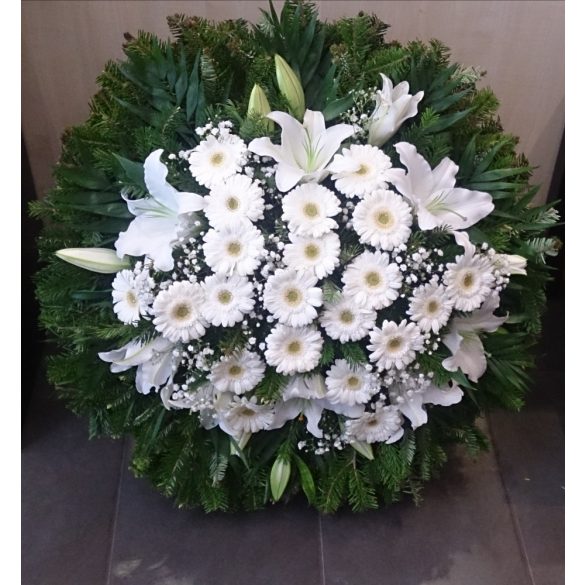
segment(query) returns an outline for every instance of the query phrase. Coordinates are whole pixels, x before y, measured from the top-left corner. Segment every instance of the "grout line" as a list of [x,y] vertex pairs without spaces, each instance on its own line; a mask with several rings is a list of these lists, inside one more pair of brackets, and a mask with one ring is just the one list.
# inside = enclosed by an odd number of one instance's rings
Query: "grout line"
[[113,555],[118,523],[119,509],[120,508],[121,490],[126,459],[127,439],[124,438],[123,443],[123,447],[119,473],[118,484],[116,492],[116,499],[110,533],[111,535],[111,539],[106,568],[106,576],[105,585],[110,585],[111,581]]
[[321,513],[318,513],[319,540],[320,555],[321,573],[321,581],[322,585],[326,585],[325,568],[324,544],[323,540],[322,519]]
[[491,441],[491,445],[494,455],[496,463],[498,475],[503,488],[505,498],[512,520],[513,527],[529,578],[532,585],[537,585],[529,558],[523,533],[508,487],[503,474],[500,462],[499,449],[495,440],[495,434],[493,433],[491,416],[488,413],[487,419],[488,427]]

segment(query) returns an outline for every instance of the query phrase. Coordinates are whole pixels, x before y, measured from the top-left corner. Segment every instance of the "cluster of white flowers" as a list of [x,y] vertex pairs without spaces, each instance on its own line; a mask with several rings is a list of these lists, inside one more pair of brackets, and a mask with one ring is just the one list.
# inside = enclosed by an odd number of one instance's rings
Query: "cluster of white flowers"
[[[192,175],[194,193],[179,192],[166,181],[168,169],[161,159],[162,151],[153,152],[145,161],[145,182],[151,196],[127,202],[135,218],[116,243],[117,254],[140,257],[133,270],[121,270],[113,281],[114,312],[122,322],[136,326],[148,321],[148,342],[141,336],[122,348],[99,355],[116,373],[137,366],[136,384],[140,392],[159,390],[166,408],[185,408],[198,413],[205,428],[218,426],[243,446],[252,433],[278,428],[301,415],[313,440],[316,454],[353,443],[395,442],[403,435],[406,418],[414,428],[427,422],[425,404],[448,405],[458,402],[464,394],[454,381],[438,387],[431,372],[422,371],[417,357],[446,348],[452,354],[441,363],[447,373],[460,370],[475,382],[487,369],[480,333],[495,331],[506,319],[493,315],[510,275],[524,273],[524,259],[500,254],[486,245],[476,248],[464,231],[494,210],[490,194],[456,187],[457,165],[445,157],[434,170],[411,143],[392,144],[404,168],[393,167],[390,157],[380,148],[406,119],[415,115],[422,94],[410,95],[406,81],[395,87],[384,77],[384,88],[376,94],[376,106],[369,118],[326,127],[322,113],[307,110],[302,124],[288,114],[276,111],[267,116],[283,128],[280,145],[262,137],[246,144],[226,121],[197,128],[198,147],[168,157],[179,170]],[[446,259],[442,248],[425,247],[425,232],[441,227],[458,253]],[[259,389],[278,373],[287,377],[278,399],[267,400]],[[369,144],[350,142],[358,126],[364,143],[369,128]],[[354,360],[343,345],[363,357]]]

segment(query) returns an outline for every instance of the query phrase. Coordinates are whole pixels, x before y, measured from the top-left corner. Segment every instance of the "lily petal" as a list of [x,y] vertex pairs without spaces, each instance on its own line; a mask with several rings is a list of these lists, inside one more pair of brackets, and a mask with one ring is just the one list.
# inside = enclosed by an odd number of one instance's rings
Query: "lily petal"
[[411,397],[404,396],[404,400],[398,407],[402,414],[408,418],[411,422],[413,429],[415,429],[427,423],[428,417],[426,411],[423,407],[423,395],[420,393],[416,393]]
[[431,167],[428,163],[417,151],[414,145],[404,142],[400,142],[395,145],[395,149],[399,154],[401,163],[408,169],[408,174],[402,178],[398,177],[401,184],[394,183],[401,193],[410,199],[414,203],[424,204],[431,191],[433,183],[433,179]]
[[478,335],[474,333],[469,332],[464,335],[458,350],[454,355],[442,361],[442,365],[446,370],[454,372],[459,368],[467,375],[469,379],[475,382],[484,374],[487,368],[487,362],[482,343]]
[[429,403],[442,406],[450,406],[459,403],[463,397],[463,391],[454,382],[453,384],[440,387],[433,385],[430,386],[425,390],[423,399],[425,403]]
[[177,209],[174,195],[177,191],[165,180],[168,174],[168,170],[165,164],[161,162],[160,158],[163,152],[161,148],[151,153],[144,162],[144,179],[148,190],[152,197],[165,206],[174,211]]

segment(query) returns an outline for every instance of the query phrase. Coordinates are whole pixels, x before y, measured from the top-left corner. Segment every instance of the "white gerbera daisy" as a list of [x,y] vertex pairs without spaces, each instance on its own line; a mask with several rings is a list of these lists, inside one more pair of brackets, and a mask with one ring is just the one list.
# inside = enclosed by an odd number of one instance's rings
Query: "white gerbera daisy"
[[226,408],[219,412],[219,424],[221,429],[232,436],[239,437],[248,433],[255,433],[268,428],[272,423],[274,416],[274,408],[270,405],[258,405],[254,399],[249,400],[245,397],[235,397]]
[[378,377],[371,373],[362,366],[352,367],[345,359],[337,359],[326,375],[325,382],[327,389],[326,397],[332,404],[344,404],[351,405],[367,403],[380,389],[380,382]]
[[148,312],[148,306],[141,297],[140,292],[136,285],[136,280],[132,271],[128,270],[123,270],[118,272],[112,283],[112,296],[114,304],[114,310],[119,320],[127,324],[136,324],[140,319],[141,315],[146,315]]
[[239,395],[251,390],[263,379],[266,366],[264,362],[257,353],[245,350],[228,356],[223,356],[220,360],[213,365],[209,375],[209,379],[215,388],[221,392],[229,391]]
[[190,165],[189,169],[192,175],[200,185],[210,188],[214,185],[223,181],[240,171],[245,161],[246,146],[242,139],[237,136],[229,134],[224,136],[219,140],[215,136],[210,136],[204,141],[200,143],[190,155],[188,160]]
[[432,330],[437,335],[441,327],[445,326],[448,321],[452,311],[453,306],[453,302],[446,293],[445,287],[436,282],[432,282],[418,287],[413,291],[413,295],[410,300],[409,308],[406,312],[418,325],[423,332],[428,332]]
[[336,228],[338,224],[331,218],[340,212],[340,201],[332,191],[320,185],[312,183],[307,183],[295,188],[282,199],[283,219],[288,222],[291,231],[302,236],[318,237]]
[[274,366],[278,373],[289,374],[306,372],[312,370],[318,365],[321,354],[323,340],[320,334],[315,328],[309,327],[294,328],[281,324],[277,324],[266,338],[266,346],[265,357],[268,364]]
[[254,226],[240,226],[219,231],[213,229],[208,231],[203,238],[204,242],[203,247],[206,262],[213,271],[219,274],[231,274],[235,273],[244,276],[252,274],[259,265],[264,245],[264,240],[260,231]]
[[333,272],[339,263],[340,244],[340,240],[338,235],[334,233],[328,233],[318,238],[312,237],[302,237],[291,233],[289,235],[291,243],[285,245],[283,260],[286,265],[298,272],[314,274],[319,279],[324,278]]
[[252,284],[247,278],[237,275],[227,276],[215,274],[206,278],[202,286],[205,296],[205,301],[201,308],[202,315],[211,324],[215,326],[231,327],[236,323],[242,321],[245,314],[251,312],[254,306],[253,296],[254,292]]
[[160,292],[155,299],[153,306],[154,319],[153,323],[156,329],[161,332],[164,337],[174,342],[186,342],[192,339],[197,339],[204,335],[207,323],[201,314],[201,308],[204,301],[204,294],[200,284],[183,281],[173,283],[169,288]]
[[377,408],[375,412],[366,412],[358,418],[347,420],[345,428],[346,432],[350,439],[372,443],[379,442],[392,443],[400,439],[404,432],[402,426],[403,419],[398,410],[392,406],[386,406]]
[[447,293],[454,301],[455,309],[463,311],[471,311],[480,307],[489,294],[494,283],[495,278],[492,271],[492,265],[487,257],[470,253],[455,257],[457,262],[447,264],[447,269],[443,277]]
[[332,178],[335,182],[336,189],[347,196],[363,196],[377,189],[387,189],[390,176],[388,171],[392,166],[391,159],[375,146],[354,144],[342,150],[342,154],[336,154],[333,161],[327,169],[332,172]]
[[278,269],[275,274],[268,278],[264,291],[264,306],[269,311],[282,323],[295,327],[307,325],[317,317],[317,310],[314,308],[322,305],[322,290],[315,286],[318,279],[311,274],[302,274],[289,270]]
[[353,213],[353,228],[360,237],[360,241],[385,250],[391,250],[400,245],[407,242],[411,232],[412,218],[410,207],[402,197],[391,191],[385,190],[377,190],[365,196],[363,200],[358,203]]
[[399,290],[402,284],[402,275],[397,265],[390,262],[389,254],[378,251],[374,252],[365,252],[355,258],[347,268],[342,276],[342,280],[344,284],[343,293],[350,298],[359,306],[369,309],[380,309],[390,306],[399,294]]
[[215,184],[211,189],[210,195],[204,198],[204,212],[211,226],[219,230],[237,226],[244,223],[254,222],[263,216],[264,204],[262,189],[246,175],[237,174],[228,178],[223,182]]
[[376,327],[370,333],[371,344],[366,347],[371,352],[370,361],[374,362],[382,369],[389,369],[393,367],[401,370],[415,359],[415,352],[423,349],[423,339],[419,327],[413,323],[402,320],[400,324],[390,321],[384,320],[381,328]]
[[320,322],[329,337],[344,343],[351,341],[356,341],[366,336],[370,330],[374,327],[376,318],[376,311],[357,306],[353,300],[341,295],[337,300],[324,304],[324,311],[320,318]]

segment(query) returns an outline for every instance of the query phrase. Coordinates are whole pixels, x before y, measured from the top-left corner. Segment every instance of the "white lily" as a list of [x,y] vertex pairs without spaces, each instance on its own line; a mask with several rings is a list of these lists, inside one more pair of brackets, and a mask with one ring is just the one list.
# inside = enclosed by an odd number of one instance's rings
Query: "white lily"
[[441,387],[431,384],[422,391],[418,392],[413,392],[410,396],[404,388],[397,391],[402,400],[396,405],[400,412],[410,420],[413,428],[414,429],[427,423],[428,419],[428,415],[424,406],[426,404],[431,404],[443,406],[449,406],[460,402],[463,396],[463,392],[453,381],[449,384]]
[[405,81],[398,83],[394,88],[391,79],[381,73],[383,84],[382,90],[378,90],[375,97],[376,106],[370,120],[368,143],[375,146],[383,146],[396,132],[405,120],[415,116],[418,112],[418,104],[424,96],[424,92],[420,91],[414,95],[409,94],[409,84]]
[[289,421],[303,414],[307,421],[307,430],[317,438],[322,438],[323,432],[318,426],[324,409],[352,418],[360,416],[364,411],[364,406],[359,404],[352,406],[340,404],[333,404],[328,400],[324,398],[327,389],[322,375],[314,375],[310,377],[294,376],[282,394],[282,401],[275,406],[275,416],[270,428],[271,430],[280,428]]
[[443,342],[451,352],[452,356],[443,360],[442,365],[446,370],[454,372],[460,368],[468,377],[471,381],[476,382],[486,372],[487,362],[482,342],[479,336],[479,332],[494,332],[506,321],[507,317],[497,317],[492,313],[499,307],[499,294],[492,294],[484,302],[481,307],[467,316],[457,317],[452,320],[449,331],[443,338]]
[[105,274],[112,274],[117,272],[126,268],[130,268],[130,263],[128,257],[119,258],[115,251],[107,248],[69,248],[59,250],[54,254],[60,259],[76,266],[95,272]]
[[414,145],[404,142],[395,144],[396,151],[399,153],[401,162],[408,169],[408,173],[401,169],[392,168],[388,171],[389,179],[402,195],[408,199],[413,206],[417,215],[418,223],[421,230],[430,230],[440,226],[448,226],[453,230],[467,229],[491,213],[494,209],[491,194],[480,191],[473,191],[462,188],[455,188],[456,178],[459,167],[450,158],[445,158],[433,169],[417,151]]
[[354,133],[353,126],[346,124],[339,124],[326,128],[323,113],[316,111],[306,110],[302,124],[289,114],[277,111],[269,113],[266,117],[281,125],[281,145],[273,144],[269,138],[265,137],[255,139],[249,144],[248,149],[258,155],[271,157],[278,162],[275,176],[276,186],[281,192],[287,192],[300,182],[320,182],[330,173],[326,168],[333,156],[339,149],[343,141]]
[[506,275],[527,275],[526,269],[527,263],[527,259],[519,255],[495,254],[492,258],[492,262],[495,269]]
[[172,250],[180,234],[186,227],[187,214],[203,209],[203,197],[197,194],[178,191],[166,181],[168,168],[159,160],[163,150],[159,149],[149,155],[144,164],[144,180],[151,197],[134,200],[126,199],[129,211],[137,217],[130,223],[127,231],[120,233],[115,245],[119,258],[125,254],[136,256],[148,255],[153,259],[155,269],[168,272],[174,265]]
[[137,338],[120,348],[109,352],[98,353],[99,358],[106,362],[111,362],[110,370],[114,373],[125,371],[138,365],[135,382],[137,390],[143,394],[149,394],[153,387],[157,392],[159,387],[167,383],[173,372],[173,360],[172,351],[175,345],[163,337],[158,337],[145,344]]

